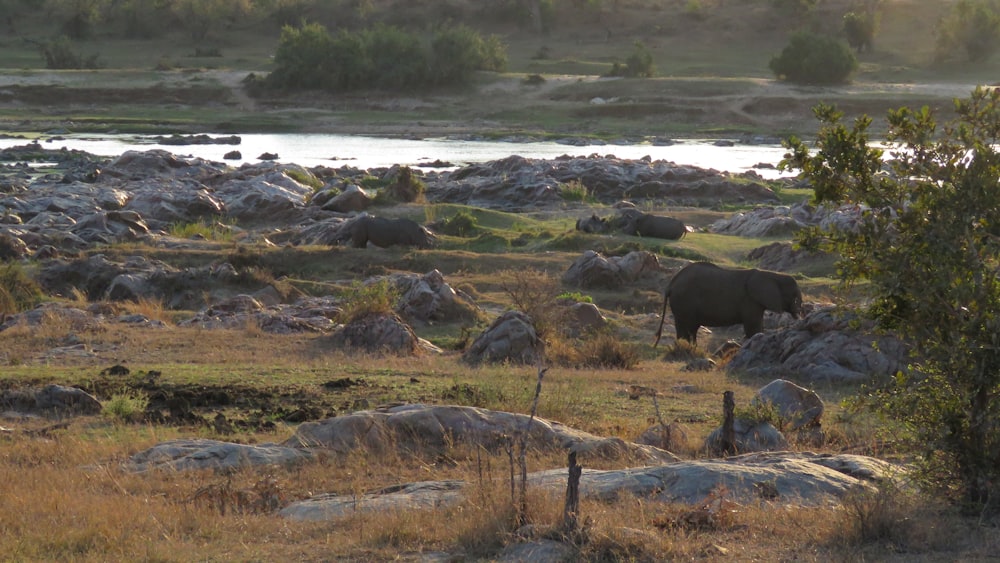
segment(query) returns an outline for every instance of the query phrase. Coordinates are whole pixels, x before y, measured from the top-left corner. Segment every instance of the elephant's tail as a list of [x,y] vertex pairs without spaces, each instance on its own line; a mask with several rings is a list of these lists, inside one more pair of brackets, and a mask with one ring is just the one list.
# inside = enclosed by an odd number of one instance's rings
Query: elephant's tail
[[664,293],[664,297],[660,323],[657,331],[653,347],[656,348],[661,338],[664,324],[666,311],[671,288],[668,286]]

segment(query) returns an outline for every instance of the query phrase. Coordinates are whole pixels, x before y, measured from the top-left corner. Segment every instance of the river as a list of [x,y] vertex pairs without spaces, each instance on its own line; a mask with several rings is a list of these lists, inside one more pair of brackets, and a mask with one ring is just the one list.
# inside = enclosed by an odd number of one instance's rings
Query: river
[[[256,161],[265,153],[277,154],[279,162],[294,163],[308,167],[323,165],[332,167],[349,166],[365,169],[395,165],[425,166],[438,160],[458,166],[501,159],[515,154],[528,158],[550,159],[562,156],[613,155],[620,158],[637,159],[647,156],[659,160],[735,173],[755,170],[765,178],[779,177],[780,173],[772,168],[756,168],[759,164],[776,165],[786,152],[777,144],[735,144],[725,146],[712,140],[686,140],[664,145],[642,144],[569,144],[552,141],[524,142],[449,139],[443,138],[408,139],[326,134],[241,134],[239,145],[229,144],[163,145],[151,136],[125,135],[68,134],[38,139],[42,146],[51,149],[76,149],[103,156],[116,156],[128,150],[164,149],[179,156],[191,156],[213,161],[223,161],[223,155],[237,149],[243,157],[228,161],[235,165]],[[25,144],[26,139],[4,138],[0,140],[0,149]],[[209,135],[213,137],[224,137],[228,135]]]

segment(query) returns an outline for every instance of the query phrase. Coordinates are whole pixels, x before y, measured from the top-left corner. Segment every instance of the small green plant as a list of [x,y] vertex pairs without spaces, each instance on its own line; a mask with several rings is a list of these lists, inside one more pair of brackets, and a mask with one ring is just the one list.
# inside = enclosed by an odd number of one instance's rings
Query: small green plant
[[479,227],[476,218],[469,212],[462,210],[443,222],[439,228],[442,233],[453,236],[466,237],[474,235]]
[[358,181],[358,185],[365,190],[376,190],[384,187],[388,185],[388,181],[379,178],[371,175],[365,175]]
[[149,404],[149,399],[146,395],[128,392],[115,394],[103,405],[102,414],[106,417],[116,421],[127,422],[134,422],[141,418]]
[[578,303],[593,303],[593,298],[588,295],[584,295],[579,292],[564,292],[555,298],[559,300],[563,300],[572,301]]
[[283,171],[287,176],[299,183],[310,187],[316,190],[321,189],[324,185],[323,181],[307,171],[295,168],[288,168]]
[[387,279],[382,279],[372,283],[355,282],[343,293],[341,306],[342,312],[342,322],[349,323],[363,318],[372,315],[393,313],[400,297],[399,290]]
[[590,195],[588,188],[579,180],[572,180],[564,184],[559,184],[559,193],[562,198],[567,201],[578,202],[588,201],[593,199]]
[[702,19],[706,17],[706,9],[700,0],[687,0],[684,7],[684,14],[695,19]]
[[744,420],[753,425],[764,423],[768,423],[780,430],[784,427],[784,420],[778,410],[773,403],[764,401],[754,401],[744,407],[739,407],[734,410],[735,418]]
[[226,225],[216,222],[210,224],[204,220],[199,220],[198,222],[190,223],[178,223],[171,225],[168,231],[170,235],[178,238],[189,239],[201,238],[207,240],[227,242],[232,240],[233,236],[233,232],[229,225]]

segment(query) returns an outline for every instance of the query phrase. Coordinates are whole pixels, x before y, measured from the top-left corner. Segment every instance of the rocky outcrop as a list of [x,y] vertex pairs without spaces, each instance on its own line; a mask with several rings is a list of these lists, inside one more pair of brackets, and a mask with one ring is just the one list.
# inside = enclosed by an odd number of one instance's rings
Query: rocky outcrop
[[807,382],[864,382],[875,376],[890,376],[906,368],[908,358],[905,344],[893,337],[854,328],[851,323],[852,315],[848,313],[839,313],[832,307],[817,310],[788,326],[757,334],[746,342],[726,366],[728,372],[759,377],[778,377]]
[[656,256],[649,251],[633,251],[624,256],[616,256],[606,257],[592,250],[588,250],[572,264],[562,277],[562,282],[568,286],[583,288],[616,289],[621,287],[625,284],[634,282],[642,277],[655,275],[664,272]]
[[[430,324],[438,322],[453,322],[475,319],[481,313],[470,296],[463,292],[457,291],[447,284],[442,273],[436,269],[422,275],[414,274],[397,274],[388,278],[401,295],[395,311],[409,321],[424,324]],[[377,282],[382,278],[373,278],[365,283]]]
[[817,226],[825,230],[835,228],[845,230],[855,230],[862,220],[865,208],[857,205],[845,205],[837,207],[815,206],[804,202],[788,206],[764,206],[748,211],[735,213],[731,217],[714,222],[708,230],[713,233],[752,237],[788,237],[804,227]]
[[830,255],[823,252],[796,248],[791,242],[774,242],[751,250],[747,255],[747,260],[756,264],[758,268],[778,272],[800,271],[812,265],[830,261]]
[[250,466],[271,465],[286,465],[314,459],[314,451],[268,443],[251,445],[239,444],[203,439],[182,439],[165,442],[131,456],[125,467],[131,471],[140,472],[155,470],[177,471],[206,469],[223,470]]
[[[505,445],[529,428],[527,415],[465,406],[409,404],[381,409],[356,412],[350,415],[302,424],[284,446],[319,448],[342,454],[361,448],[375,452],[397,451],[431,455],[442,453],[454,445],[481,447],[494,452],[503,451]],[[527,436],[528,447],[545,451],[571,448],[580,453],[581,457],[594,456],[603,459],[631,459],[642,463],[676,461],[674,454],[652,447],[634,444],[615,438],[603,438],[551,421],[535,417],[531,423]]]
[[330,343],[333,347],[379,354],[387,353],[399,355],[415,355],[419,347],[418,338],[411,327],[395,314],[383,314],[377,313],[362,316],[349,321],[333,333],[330,338]]
[[737,182],[720,172],[647,159],[632,160],[598,156],[582,157],[565,157],[554,160],[541,160],[512,156],[501,160],[467,166],[454,171],[427,175],[425,196],[430,202],[456,203],[509,211],[523,211],[561,203],[560,184],[577,181],[587,188],[588,195],[608,205],[626,198],[637,201],[656,200],[673,205],[715,205],[721,203],[777,202],[777,195],[761,182]]
[[[640,498],[645,502],[677,503],[695,505],[721,490],[729,501],[748,503],[767,501],[800,506],[824,505],[860,488],[873,488],[874,482],[889,482],[906,472],[901,468],[877,459],[860,456],[783,452],[753,454],[714,460],[684,461],[664,465],[618,470],[595,470],[584,468],[580,481],[580,498],[612,502],[624,494]],[[362,495],[321,495],[291,504],[280,511],[280,515],[293,520],[332,520],[361,511],[374,511],[437,506],[455,503],[463,498],[464,487],[462,483],[451,481],[407,484]],[[528,474],[529,487],[557,493],[565,490],[568,470],[561,468]]]

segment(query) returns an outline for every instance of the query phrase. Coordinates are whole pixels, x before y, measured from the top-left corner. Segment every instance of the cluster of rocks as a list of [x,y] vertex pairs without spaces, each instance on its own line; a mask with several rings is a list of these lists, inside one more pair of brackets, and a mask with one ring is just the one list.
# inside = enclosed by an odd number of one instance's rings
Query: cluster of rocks
[[[130,151],[110,160],[82,153],[62,154],[30,145],[3,150],[0,160],[61,160],[70,169],[63,173],[32,175],[28,169],[5,176],[0,193],[0,253],[16,258],[77,251],[94,245],[162,237],[170,225],[207,221],[236,222],[243,228],[255,226],[279,229],[269,235],[276,242],[296,244],[330,244],[347,239],[339,229],[349,217],[370,207],[373,198],[359,186],[364,177],[374,175],[387,182],[409,171],[399,167],[371,170],[319,167],[308,170],[300,166],[267,161],[234,168],[224,163],[181,158],[162,150]],[[453,170],[426,172],[421,177],[428,203],[459,203],[490,209],[517,211],[562,205],[561,192],[569,182],[580,182],[595,200],[606,203],[651,200],[673,205],[713,205],[719,203],[777,203],[776,195],[762,182],[737,181],[720,172],[647,159],[631,160],[596,155],[588,157],[564,157],[553,160],[529,159],[517,156]]]
[[788,326],[760,333],[747,340],[726,366],[729,372],[757,376],[780,376],[808,382],[864,382],[875,376],[891,376],[906,369],[909,357],[909,348],[905,343],[890,335],[875,333],[870,326],[858,328],[851,314],[831,307],[817,309]]
[[833,207],[822,205],[815,206],[806,202],[801,202],[793,205],[761,206],[749,211],[735,213],[731,216],[717,221],[708,227],[709,232],[750,237],[787,237],[806,227],[817,226],[823,229],[855,230],[863,219],[864,207],[857,205],[844,205]]

